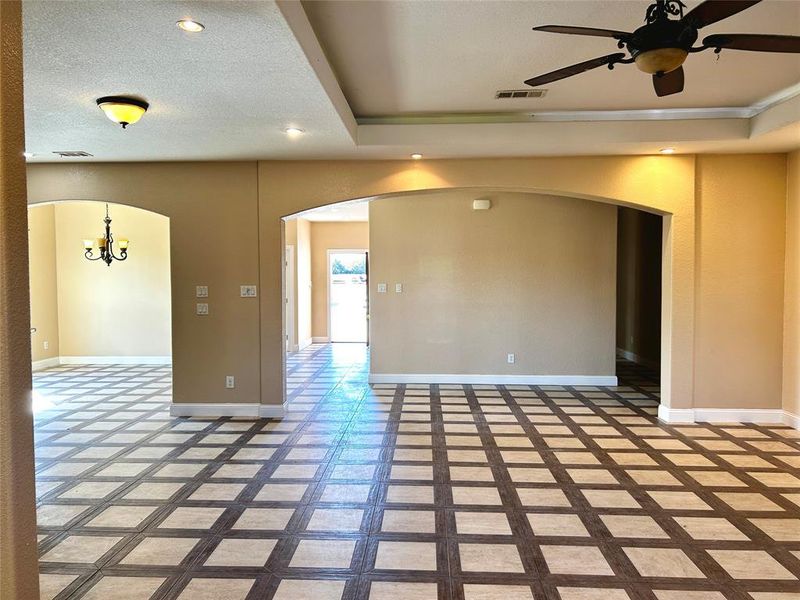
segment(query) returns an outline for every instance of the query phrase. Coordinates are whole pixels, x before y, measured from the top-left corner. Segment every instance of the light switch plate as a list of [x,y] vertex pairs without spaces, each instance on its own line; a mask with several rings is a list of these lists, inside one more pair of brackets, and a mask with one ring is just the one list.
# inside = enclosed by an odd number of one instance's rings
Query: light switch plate
[[196,297],[199,298],[204,298],[208,297],[208,286],[199,285],[197,286],[196,287]]
[[226,380],[225,387],[228,389],[234,389],[235,387],[235,377],[232,375],[228,375],[227,377],[226,375]]
[[387,291],[387,284],[385,283],[378,283],[377,286],[377,292],[380,293],[386,293]]
[[402,293],[403,289],[402,283],[396,283],[395,288],[395,292],[398,293]]
[[241,285],[240,288],[240,297],[257,297],[257,286],[253,285]]
[[196,308],[196,314],[199,315],[208,315],[209,313],[209,305],[206,303],[197,303]]

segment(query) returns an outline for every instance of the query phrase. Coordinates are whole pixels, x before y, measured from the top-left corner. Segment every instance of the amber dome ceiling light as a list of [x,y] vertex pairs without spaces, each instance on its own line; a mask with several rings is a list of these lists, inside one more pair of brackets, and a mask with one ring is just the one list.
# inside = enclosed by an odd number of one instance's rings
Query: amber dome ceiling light
[[121,125],[124,130],[129,125],[135,123],[140,120],[150,106],[146,101],[135,98],[122,96],[107,96],[96,99],[97,104],[103,111],[110,120]]

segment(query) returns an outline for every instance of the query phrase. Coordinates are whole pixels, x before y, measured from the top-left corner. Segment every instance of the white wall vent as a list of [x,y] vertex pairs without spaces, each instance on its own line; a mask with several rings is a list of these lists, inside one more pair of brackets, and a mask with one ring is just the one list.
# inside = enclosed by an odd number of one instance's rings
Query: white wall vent
[[89,157],[94,156],[88,152],[82,151],[55,151],[52,153],[58,155],[61,157]]
[[545,89],[523,89],[521,90],[497,90],[495,97],[497,99],[505,99],[528,98],[543,98],[548,91]]

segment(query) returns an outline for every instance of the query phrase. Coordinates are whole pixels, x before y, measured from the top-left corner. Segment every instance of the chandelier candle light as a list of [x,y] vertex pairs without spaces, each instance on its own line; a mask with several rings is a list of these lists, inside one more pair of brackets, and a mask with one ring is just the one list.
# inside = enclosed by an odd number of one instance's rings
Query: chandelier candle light
[[[111,218],[109,217],[108,204],[106,204],[106,215],[104,219],[105,227],[105,236],[96,240],[88,239],[83,240],[86,258],[91,261],[101,260],[110,266],[113,260],[122,261],[127,260],[127,251],[129,244],[129,240],[120,238],[119,242],[120,256],[115,255],[113,249],[114,239],[111,230]],[[94,256],[95,243],[100,255]]]

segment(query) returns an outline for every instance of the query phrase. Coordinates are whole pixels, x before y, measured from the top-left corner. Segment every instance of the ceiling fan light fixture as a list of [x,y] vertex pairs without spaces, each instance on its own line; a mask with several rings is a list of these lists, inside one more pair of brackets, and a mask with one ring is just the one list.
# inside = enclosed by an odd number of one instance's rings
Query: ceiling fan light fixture
[[635,56],[635,63],[639,70],[649,74],[668,73],[680,67],[686,60],[688,53],[684,48],[660,48],[642,52]]
[[97,104],[111,121],[121,125],[124,130],[129,125],[138,122],[148,109],[150,105],[146,102],[135,98],[119,96],[108,96],[96,99]]

